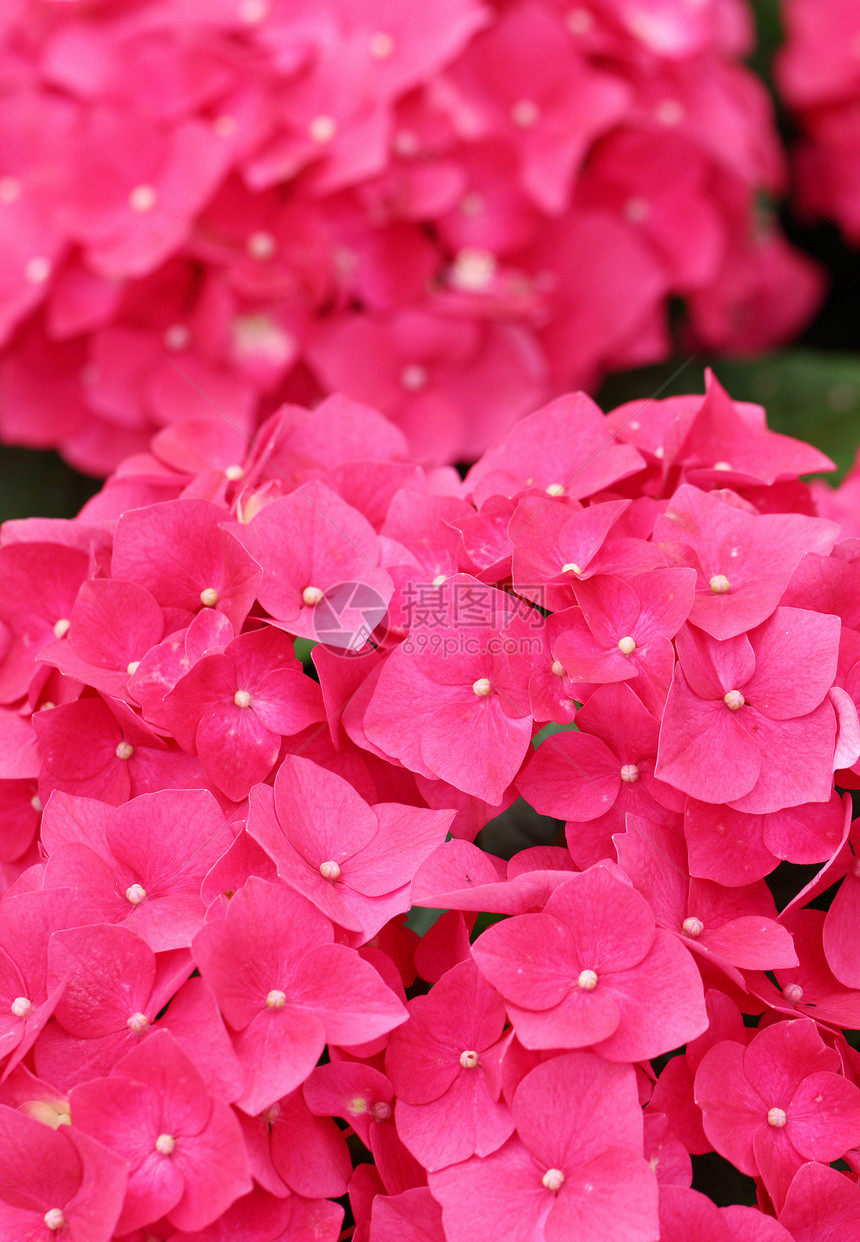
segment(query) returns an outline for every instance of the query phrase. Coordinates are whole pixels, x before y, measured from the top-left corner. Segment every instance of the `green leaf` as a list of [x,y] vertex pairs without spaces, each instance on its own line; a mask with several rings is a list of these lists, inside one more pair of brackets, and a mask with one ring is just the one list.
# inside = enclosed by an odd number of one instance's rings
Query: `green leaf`
[[54,453],[5,445],[0,447],[0,521],[37,516],[59,518],[70,518],[75,516],[84,503],[102,487],[101,480],[80,474]]
[[[555,734],[568,731],[579,731],[575,723],[565,724],[559,724],[554,722],[550,722],[537,733],[532,740],[532,745],[535,750],[549,737]],[[577,703],[577,711],[582,704]]]

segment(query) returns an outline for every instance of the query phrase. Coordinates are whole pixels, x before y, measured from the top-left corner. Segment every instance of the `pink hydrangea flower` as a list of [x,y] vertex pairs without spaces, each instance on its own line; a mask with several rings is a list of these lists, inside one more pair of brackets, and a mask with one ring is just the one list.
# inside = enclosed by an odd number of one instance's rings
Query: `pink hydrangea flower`
[[807,1160],[832,1162],[860,1142],[860,1089],[839,1074],[840,1056],[824,1044],[812,1023],[802,1020],[775,1024],[760,1031],[746,1048],[730,1040],[717,1044],[704,1056],[696,1075],[696,1099],[703,1112],[705,1130],[714,1145],[745,1173],[761,1176],[774,1203],[781,1209],[793,1177]]
[[657,928],[648,903],[603,865],[577,875],[555,890],[541,913],[520,915],[488,928],[474,945],[473,955],[480,971],[504,996],[508,1013],[520,1041],[529,1049],[591,1047],[614,1062],[638,1060],[671,1049],[701,1033],[707,1025],[701,982],[689,954],[669,933]]
[[642,1155],[642,1120],[631,1066],[611,1065],[586,1051],[561,1055],[533,1069],[521,1082],[511,1105],[517,1133],[500,1150],[484,1158],[475,1157],[430,1175],[430,1191],[442,1206],[444,1228],[451,1242],[486,1242],[513,1230],[526,1242],[558,1242],[573,1235],[589,1242],[654,1242],[658,1236],[656,1179]]

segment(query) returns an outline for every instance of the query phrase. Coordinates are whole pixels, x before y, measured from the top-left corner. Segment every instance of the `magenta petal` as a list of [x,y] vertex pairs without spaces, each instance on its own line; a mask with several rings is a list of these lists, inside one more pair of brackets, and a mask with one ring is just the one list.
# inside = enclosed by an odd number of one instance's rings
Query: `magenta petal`
[[541,1179],[545,1171],[517,1137],[513,1137],[499,1150],[483,1159],[474,1158],[431,1174],[428,1179],[432,1195],[441,1203],[445,1236],[448,1242],[497,1242],[501,1238],[516,1238],[518,1242],[543,1242],[545,1234],[541,1226],[552,1196],[542,1185]]
[[69,1034],[86,1039],[108,1034],[120,1030],[127,1033],[127,1019],[134,1013],[147,1011],[156,976],[156,960],[151,948],[125,927],[104,925],[57,931],[50,939],[48,953],[48,984],[55,986],[64,980],[66,987],[54,1015]]
[[288,991],[289,982],[298,966],[314,946],[331,942],[334,935],[331,922],[306,899],[286,886],[251,877],[244,886],[230,901],[226,917],[208,922],[196,936],[192,948],[201,973],[214,993],[228,1023],[236,1030],[240,1030],[265,1008],[269,993],[274,990]]
[[760,879],[775,869],[779,860],[764,842],[764,828],[763,817],[743,814],[725,806],[708,804],[689,798],[685,809],[685,831],[691,875],[711,880],[725,886],[738,887]]
[[264,1009],[253,1020],[234,1036],[234,1048],[245,1073],[245,1090],[236,1105],[245,1112],[255,1115],[298,1087],[311,1073],[325,1047],[326,1037],[322,1023],[313,1013],[287,1005],[281,1010]]
[[500,1037],[505,1023],[504,1007],[498,994],[479,973],[473,962],[467,960],[456,965],[443,976],[429,995],[414,998],[409,1007],[410,1020],[393,1032],[386,1054],[386,1069],[397,1097],[419,1105],[438,1098],[450,1088],[461,1071],[460,1056],[465,1049],[479,1054]]
[[91,1242],[109,1242],[119,1218],[127,1186],[127,1164],[85,1133],[64,1126],[54,1130],[3,1104],[0,1108],[0,1169],[0,1226],[9,1238],[45,1239],[48,1232],[43,1221],[46,1211],[59,1207],[68,1220],[70,1237]]
[[275,1169],[292,1192],[310,1198],[326,1196],[336,1198],[346,1193],[352,1167],[344,1138],[331,1116],[315,1116],[310,1113],[301,1093],[297,1092],[294,1096],[281,1100],[272,1111],[275,1115],[271,1125],[271,1160]]
[[196,735],[196,750],[211,780],[233,801],[238,801],[247,796],[253,786],[266,778],[277,760],[280,750],[280,737],[265,727],[252,710],[230,705],[210,710],[201,718]]
[[565,732],[551,736],[542,743],[517,780],[517,789],[540,813],[578,821],[593,819],[607,812],[614,803],[621,785],[621,764],[603,741],[589,734]]
[[669,693],[660,733],[660,740],[655,774],[658,778],[704,802],[720,804],[737,800],[750,791],[758,779],[762,763],[759,745],[737,717],[745,711],[733,712],[720,700],[706,700],[692,693],[679,669]]
[[407,1019],[406,1010],[393,992],[385,984],[375,969],[343,945],[320,945],[309,952],[300,963],[291,983],[290,996],[291,1003],[314,1014],[323,1025],[329,1042],[346,1045],[363,1043],[389,1031]]
[[578,1049],[592,1047],[609,1039],[618,1028],[621,1016],[616,999],[605,989],[589,994],[573,986],[568,996],[550,1010],[536,1011],[508,1003],[508,1013],[521,1044],[528,1049]]
[[574,958],[582,969],[593,969],[599,975],[633,966],[642,961],[654,942],[655,930],[654,915],[647,901],[630,885],[620,880],[604,866],[597,866],[570,878],[553,893],[545,908],[545,914],[551,915],[564,923],[570,934],[574,948]]
[[850,988],[860,988],[860,949],[857,932],[860,925],[860,876],[850,872],[843,881],[828,911],[824,922],[823,939],[824,949],[829,967],[840,982]]
[[438,811],[392,803],[378,803],[373,808],[378,820],[378,830],[369,844],[352,858],[348,868],[349,886],[362,893],[372,896],[381,896],[411,881],[422,862],[439,846],[443,844],[454,815],[453,811],[442,810]]
[[605,985],[621,1011],[617,1032],[597,1046],[596,1050],[609,1059],[635,1061],[649,1059],[680,1046],[704,1032],[708,1024],[701,977],[690,954],[673,934],[658,928],[652,949],[641,963],[626,971],[609,977]]
[[761,770],[756,784],[744,795],[724,799],[735,809],[754,814],[770,814],[791,806],[828,802],[833,792],[832,763],[836,737],[836,718],[830,702],[826,700],[810,714],[794,720],[773,720],[750,709],[750,729],[755,728],[755,739],[761,750]]
[[731,1242],[717,1206],[703,1194],[687,1187],[662,1185],[660,1189],[660,1242],[688,1242],[692,1237],[698,1242]]
[[823,1236],[830,1242],[853,1242],[860,1217],[860,1188],[842,1173],[817,1163],[808,1163],[799,1168],[786,1194],[784,1205],[779,1215],[780,1222],[788,1229],[794,1242],[820,1242]]
[[378,1242],[436,1242],[443,1234],[441,1208],[426,1187],[416,1187],[395,1196],[376,1195],[373,1201],[371,1221],[372,1237]]
[[275,808],[284,833],[301,856],[318,866],[320,862],[329,860],[341,863],[370,843],[378,828],[376,816],[349,782],[342,777],[300,756],[290,758],[281,765],[275,780]]
[[840,628],[839,617],[782,606],[766,621],[749,635],[756,656],[755,672],[744,688],[745,697],[765,715],[776,720],[806,715],[820,704],[835,680]]
[[187,980],[172,999],[167,1011],[159,1021],[158,1028],[168,1030],[185,1053],[191,1060],[210,1092],[217,1097],[232,1102],[242,1094],[244,1076],[214,997],[202,978],[196,975]]
[[643,1120],[632,1066],[611,1064],[590,1051],[569,1053],[544,1061],[522,1079],[514,1097],[513,1110],[518,1133],[540,1163],[563,1170],[572,1170],[610,1148],[624,1147],[641,1152],[643,1137]]
[[742,969],[775,970],[790,968],[798,964],[791,935],[785,928],[771,919],[755,916],[746,916],[730,920],[712,929],[707,929],[699,941],[710,950]]
[[417,1106],[398,1099],[395,1115],[399,1135],[408,1149],[429,1173],[459,1162],[475,1154],[485,1156],[501,1147],[514,1131],[514,1121],[506,1105],[491,1098],[483,1074],[478,1070],[461,1070],[447,1091],[435,1100]]
[[754,1177],[758,1172],[758,1164],[753,1147],[753,1138],[758,1129],[766,1123],[769,1105],[748,1081],[744,1072],[744,1045],[733,1041],[721,1041],[705,1054],[696,1072],[695,1085],[695,1100],[702,1110],[705,1132],[717,1151],[732,1162],[742,1172]]
[[788,1189],[794,1176],[805,1161],[794,1147],[785,1131],[765,1123],[758,1128],[753,1137],[753,1145],[759,1173],[765,1188],[777,1211],[781,1210]]
[[498,709],[496,704],[472,694],[473,701],[453,702],[437,710],[424,727],[421,737],[421,754],[424,762],[435,775],[461,789],[493,805],[498,805],[528,752],[532,729],[531,717],[511,718]]
[[655,1175],[647,1161],[635,1150],[612,1149],[601,1153],[579,1167],[572,1176],[567,1176],[545,1225],[546,1242],[569,1242],[574,1238],[579,1242],[652,1242],[658,1235],[658,1189]]
[[798,1152],[806,1158],[826,1163],[838,1159],[848,1150],[860,1146],[860,1089],[839,1074],[822,1071],[808,1074],[793,1095],[787,1110],[788,1118],[785,1133]]
[[160,1155],[154,1147],[164,1118],[159,1100],[150,1086],[121,1076],[94,1080],[76,1087],[71,1094],[70,1101],[76,1124],[126,1160],[129,1166],[129,1184],[119,1225],[122,1232],[127,1233],[161,1217],[179,1202],[184,1190],[184,1177],[176,1162]]
[[72,614],[68,640],[74,651],[82,660],[101,668],[121,670],[126,676],[129,663],[140,660],[163,637],[164,617],[162,610],[150,592],[136,583],[111,580],[96,579],[82,584]]
[[240,1127],[233,1110],[216,1100],[209,1124],[194,1142],[179,1143],[175,1161],[184,1177],[184,1191],[179,1201],[167,1214],[172,1224],[186,1232],[202,1229],[211,1224],[238,1199],[252,1188]]
[[692,625],[685,625],[679,632],[675,640],[681,667],[692,692],[703,699],[722,699],[723,695],[731,689],[744,687],[755,671],[755,654],[747,636],[741,635],[718,642]]
[[473,945],[473,957],[481,973],[509,1000],[520,1007],[532,1010],[547,1010],[559,1004],[567,995],[575,982],[573,957],[566,928],[560,921],[544,914],[518,916],[490,926]]

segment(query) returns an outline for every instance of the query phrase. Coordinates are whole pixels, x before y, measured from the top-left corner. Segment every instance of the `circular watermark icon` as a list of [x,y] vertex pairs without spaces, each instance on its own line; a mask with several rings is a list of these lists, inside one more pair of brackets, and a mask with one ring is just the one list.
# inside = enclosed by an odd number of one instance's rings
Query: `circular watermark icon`
[[336,584],[328,588],[314,608],[313,617],[315,636],[318,641],[336,653],[345,656],[364,654],[372,635],[385,620],[388,610],[387,601],[372,587],[362,582],[346,582]]

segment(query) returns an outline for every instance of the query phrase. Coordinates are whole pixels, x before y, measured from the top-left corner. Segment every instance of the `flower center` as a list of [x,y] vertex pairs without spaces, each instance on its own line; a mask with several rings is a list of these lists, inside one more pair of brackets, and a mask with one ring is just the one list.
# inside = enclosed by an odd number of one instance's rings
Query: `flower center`
[[618,647],[624,656],[629,656],[636,648],[636,644],[633,637],[628,635],[629,636],[622,637],[618,642]]
[[238,16],[240,21],[247,25],[255,25],[261,23],[268,16],[269,10],[269,5],[268,0],[243,0],[239,7]]
[[373,1106],[371,1110],[376,1120],[381,1121],[387,1120],[391,1115],[392,1110],[390,1104],[385,1101],[378,1101]]
[[672,99],[665,99],[657,107],[655,111],[655,116],[660,123],[668,127],[673,127],[680,124],[686,114],[683,106],[679,101]]
[[319,870],[321,877],[332,882],[337,880],[341,874],[341,869],[336,861],[330,860],[320,864]]
[[682,924],[682,931],[687,935],[693,938],[700,936],[704,929],[704,924],[699,918],[692,916],[685,919]]
[[44,1223],[49,1230],[53,1231],[57,1231],[63,1228],[66,1224],[66,1219],[63,1211],[59,1208],[53,1208],[46,1212],[44,1216]]
[[539,120],[540,112],[538,105],[533,100],[527,99],[522,99],[513,105],[511,109],[511,120],[518,126],[522,128],[528,128],[534,125]]
[[201,591],[200,595],[201,603],[206,607],[214,607],[219,602],[219,595],[217,589],[210,587]]
[[775,1128],[781,1128],[785,1127],[787,1120],[786,1112],[781,1108],[777,1107],[773,1107],[768,1111],[767,1118],[768,1124]]
[[636,224],[641,223],[647,219],[651,213],[650,205],[646,199],[639,197],[632,197],[624,204],[623,211],[624,215],[628,222]]
[[323,599],[323,592],[320,588],[313,586],[307,586],[302,593],[302,599],[304,604],[310,607],[316,606]]
[[564,487],[562,484],[552,483],[545,488],[545,493],[553,498],[564,494]]
[[743,707],[745,703],[744,695],[738,690],[732,690],[724,696],[724,701],[727,707],[732,711],[736,711]]
[[566,675],[566,670],[560,661],[556,659],[553,662],[551,669],[552,673],[557,677],[562,678]]
[[480,292],[488,288],[496,273],[496,258],[491,252],[475,248],[464,248],[458,252],[451,270],[451,281],[456,288],[469,292]]
[[277,249],[277,243],[275,237],[267,231],[260,230],[250,234],[246,241],[246,249],[252,257],[262,261],[273,257]]
[[567,563],[562,566],[562,573],[572,573],[578,576],[581,575],[582,571],[581,567],[575,563]]
[[309,135],[313,141],[321,145],[327,144],[333,140],[337,132],[337,124],[333,116],[321,115],[313,119],[310,124],[308,130]]
[[416,363],[405,365],[400,374],[400,380],[402,387],[409,391],[418,391],[427,385],[429,378],[428,372],[425,367]]
[[459,1061],[462,1068],[467,1069],[473,1069],[477,1067],[479,1063],[479,1056],[476,1050],[465,1050],[460,1055]]
[[724,594],[730,591],[730,581],[725,575],[719,574],[711,577],[709,581],[710,590],[715,594]]
[[168,1156],[173,1153],[175,1146],[175,1141],[174,1137],[168,1134],[159,1134],[155,1143],[155,1148],[161,1155]]
[[115,750],[115,754],[118,759],[127,760],[131,758],[134,752],[134,748],[128,741],[122,741],[117,746]]
[[20,996],[14,999],[10,1007],[12,1015],[20,1019],[26,1019],[34,1008],[33,1002],[28,997]]
[[546,1171],[542,1178],[542,1185],[547,1189],[555,1193],[559,1191],[565,1179],[562,1171],[556,1168],[551,1168]]
[[151,186],[142,184],[133,188],[129,196],[129,204],[132,210],[141,214],[146,213],[153,209],[157,200],[157,195],[155,189]]
[[127,1020],[127,1027],[135,1034],[140,1034],[149,1026],[149,1021],[146,1015],[141,1012],[135,1012]]
[[375,59],[380,60],[385,60],[389,58],[393,55],[395,48],[395,41],[391,33],[380,31],[371,35],[369,42],[369,48],[371,56]]
[[234,703],[237,707],[245,709],[250,707],[251,701],[251,696],[250,691],[238,689],[234,695]]
[[577,35],[589,34],[592,29],[594,22],[593,16],[588,10],[580,8],[576,8],[569,11],[566,17],[565,22],[567,28],[570,33]]
[[790,1003],[795,1004],[802,1000],[804,993],[802,987],[795,983],[786,985],[783,989],[783,995]]
[[5,203],[9,203],[15,201],[20,197],[22,190],[22,186],[20,180],[16,177],[9,175],[0,177],[0,202]]
[[286,996],[284,992],[273,988],[268,994],[266,998],[266,1006],[271,1009],[279,1010],[284,1007],[286,1000]]
[[65,618],[62,618],[57,621],[53,627],[53,633],[57,639],[61,639],[69,630],[71,623],[69,619]]
[[492,692],[492,686],[489,678],[479,678],[472,685],[473,692],[480,697],[488,697]]
[[596,988],[598,981],[597,973],[591,969],[585,969],[580,974],[577,981],[577,985],[581,990],[591,991]]
[[179,351],[186,348],[190,342],[191,335],[190,330],[185,324],[179,323],[168,326],[164,333],[164,343],[167,348],[174,351]]
[[620,775],[623,782],[632,783],[639,779],[639,772],[638,765],[634,764],[624,764],[621,769]]

